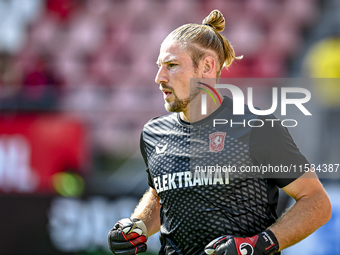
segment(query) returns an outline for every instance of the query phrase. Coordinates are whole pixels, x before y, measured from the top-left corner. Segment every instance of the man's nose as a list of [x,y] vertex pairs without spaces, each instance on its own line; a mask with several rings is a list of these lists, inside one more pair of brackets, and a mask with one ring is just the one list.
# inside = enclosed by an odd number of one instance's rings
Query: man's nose
[[157,74],[155,78],[155,82],[159,84],[162,83],[168,83],[169,81],[167,72],[164,66],[160,66],[158,70]]

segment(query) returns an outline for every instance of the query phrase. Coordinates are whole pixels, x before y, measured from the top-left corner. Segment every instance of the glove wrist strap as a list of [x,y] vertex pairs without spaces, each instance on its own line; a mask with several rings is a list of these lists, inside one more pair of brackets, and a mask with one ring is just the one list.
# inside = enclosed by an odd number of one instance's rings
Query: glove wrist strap
[[263,246],[264,250],[263,254],[266,255],[272,254],[279,251],[279,244],[274,234],[271,230],[267,229],[267,230],[259,234],[259,240],[258,240]]
[[131,218],[131,221],[134,222],[134,228],[138,227],[139,228],[143,231],[142,232],[146,237],[148,240],[148,232],[147,228],[145,224],[142,220],[135,218]]

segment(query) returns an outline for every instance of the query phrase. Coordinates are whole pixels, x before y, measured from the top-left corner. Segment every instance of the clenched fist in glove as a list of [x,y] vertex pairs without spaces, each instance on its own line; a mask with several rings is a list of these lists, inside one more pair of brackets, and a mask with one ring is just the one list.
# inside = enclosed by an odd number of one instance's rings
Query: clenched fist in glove
[[241,238],[230,235],[223,236],[216,239],[209,243],[205,248],[205,253],[211,255],[269,255],[273,254],[279,250],[279,245],[277,240],[275,236],[272,231],[268,230],[252,237]]
[[108,239],[109,247],[113,254],[120,255],[133,255],[139,253],[145,252],[147,248],[146,242],[148,237],[147,229],[145,225],[141,220],[134,218],[124,218],[116,223],[114,227],[110,231],[108,235]]

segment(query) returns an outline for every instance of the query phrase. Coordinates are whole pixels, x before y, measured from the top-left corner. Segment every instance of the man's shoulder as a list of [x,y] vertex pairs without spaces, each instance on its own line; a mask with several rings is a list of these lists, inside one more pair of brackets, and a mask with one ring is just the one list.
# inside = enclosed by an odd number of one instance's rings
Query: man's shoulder
[[169,114],[155,117],[151,119],[144,125],[143,132],[154,132],[158,130],[162,130],[163,131],[171,129],[178,121],[177,118],[177,113],[171,113]]
[[148,121],[144,126],[142,133],[142,138],[145,144],[152,146],[156,145],[159,140],[160,139],[165,135],[170,133],[170,132],[178,122],[177,117],[177,113],[172,113],[170,114],[153,118]]

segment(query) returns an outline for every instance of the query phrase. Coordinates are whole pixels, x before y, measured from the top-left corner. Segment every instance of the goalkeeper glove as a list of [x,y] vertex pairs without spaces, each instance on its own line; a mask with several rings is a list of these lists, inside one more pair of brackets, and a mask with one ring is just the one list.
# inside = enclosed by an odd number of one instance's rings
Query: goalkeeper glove
[[205,253],[211,255],[209,254],[218,255],[269,255],[273,254],[279,250],[279,245],[277,240],[275,236],[272,231],[268,230],[252,237],[241,238],[230,235],[223,236],[216,239],[209,243],[205,248]]
[[147,248],[146,242],[148,237],[146,225],[141,220],[134,218],[124,218],[116,223],[114,227],[110,231],[108,235],[108,241],[110,250],[113,254],[122,255],[133,255],[138,253],[145,252]]

